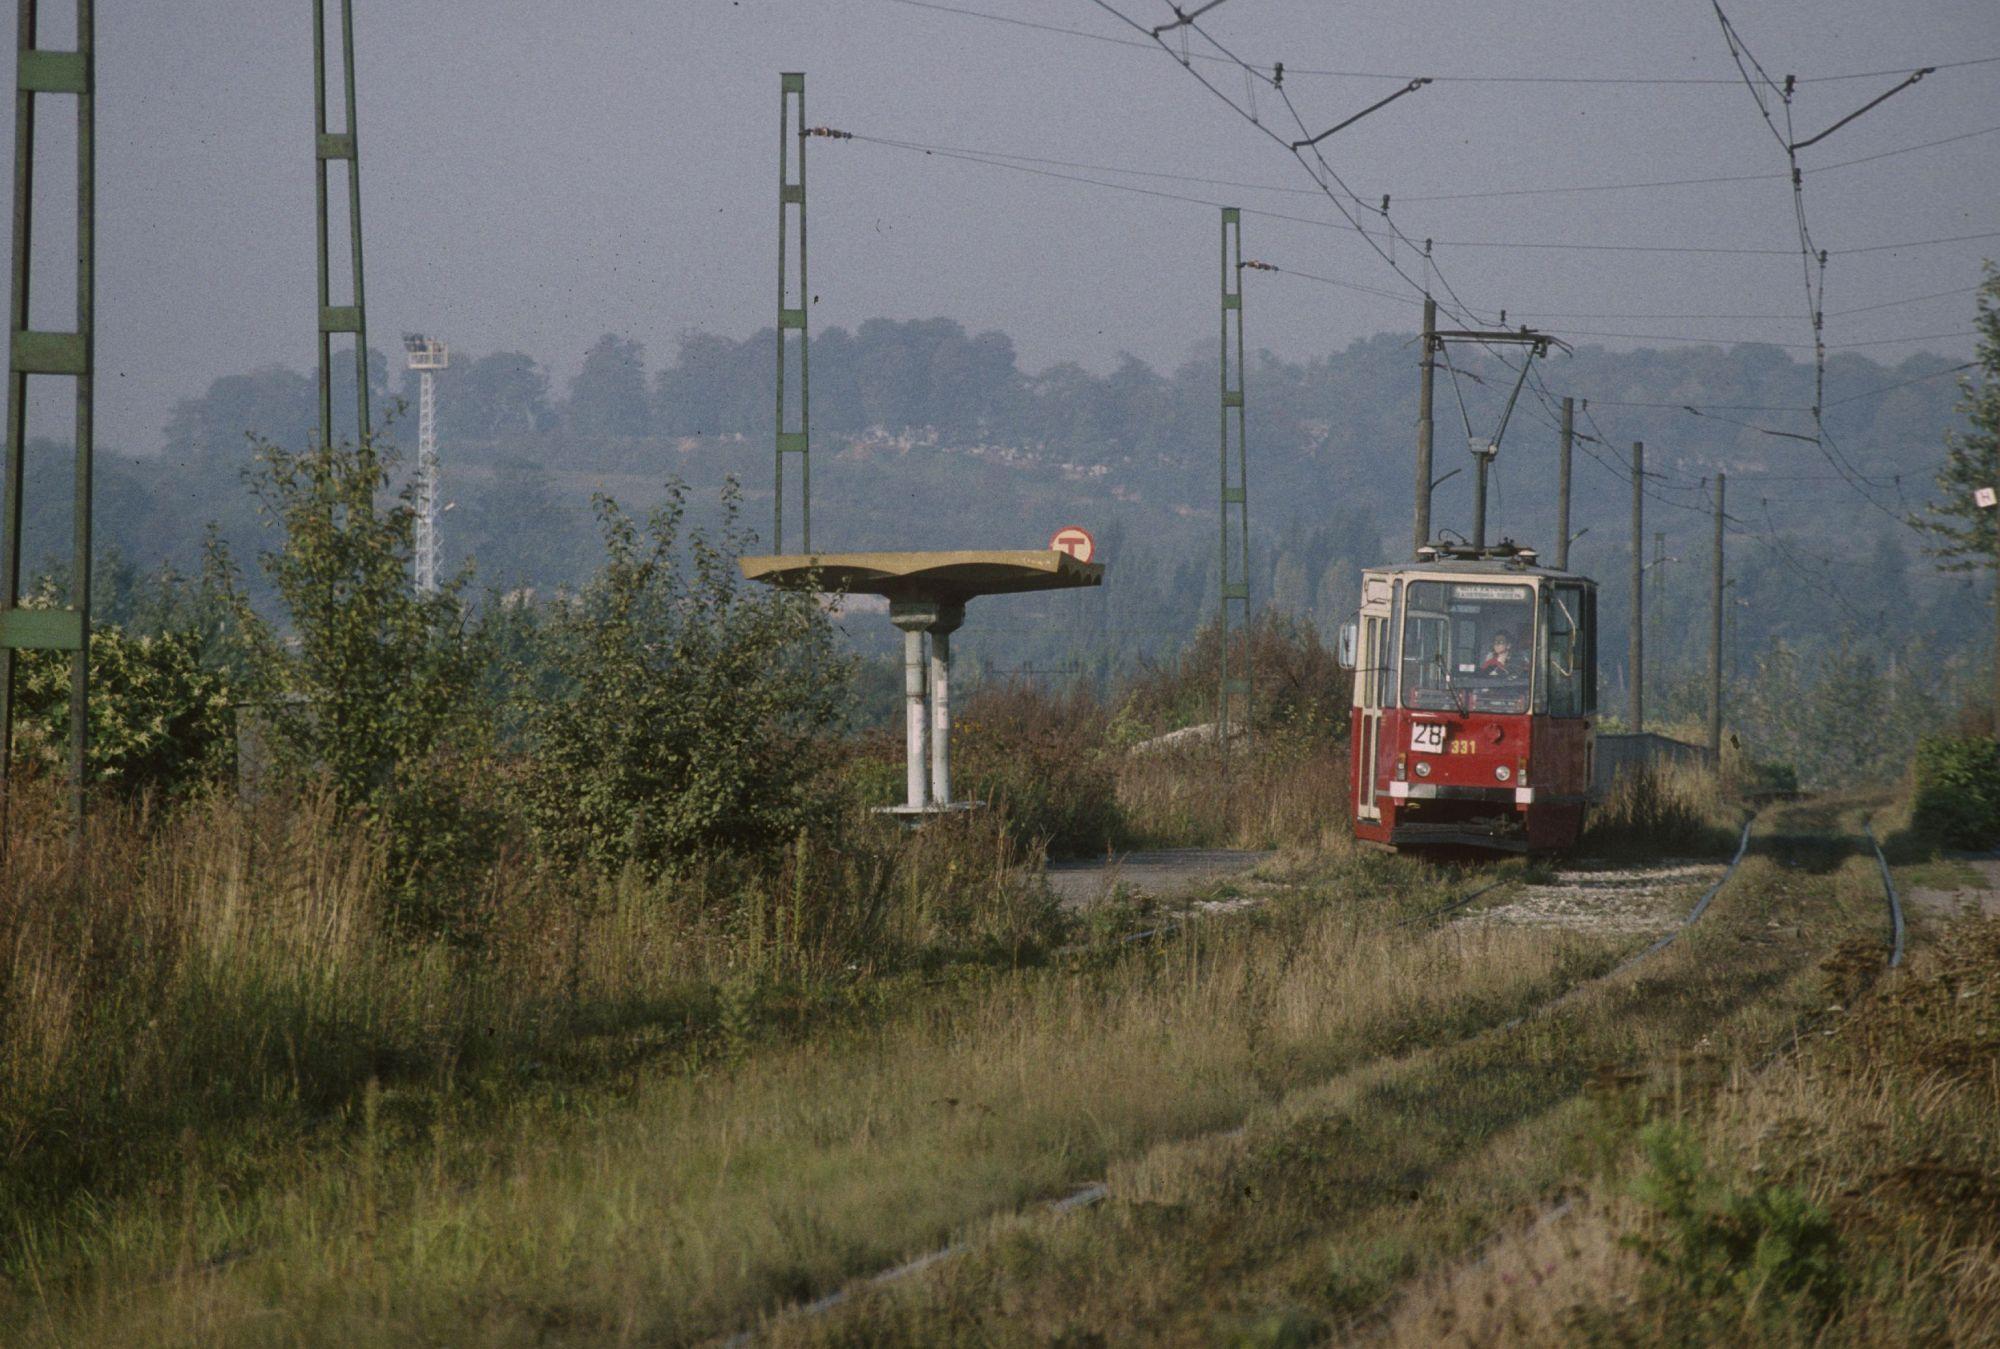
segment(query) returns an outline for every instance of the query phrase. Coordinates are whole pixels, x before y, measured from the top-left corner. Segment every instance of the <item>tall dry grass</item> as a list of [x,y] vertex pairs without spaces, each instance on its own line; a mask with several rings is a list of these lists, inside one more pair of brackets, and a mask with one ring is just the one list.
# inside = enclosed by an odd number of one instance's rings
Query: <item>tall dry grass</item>
[[[1384,1038],[1381,1053],[1326,1081],[1271,1095],[1237,1132],[1163,1143],[1109,1168],[1109,1199],[1086,1218],[1029,1210],[989,1225],[964,1257],[866,1296],[820,1320],[797,1319],[774,1338],[784,1344],[987,1342],[1299,1344],[1366,1341],[1385,1326],[1379,1310],[1393,1291],[1566,1192],[1607,1132],[1618,1147],[1630,1137],[1600,1126],[1599,1084],[1628,1085],[1635,1111],[1682,1109],[1721,1093],[1717,1064],[1782,1043],[1819,992],[1815,959],[1880,917],[1859,858],[1851,855],[1833,877],[1754,858],[1698,926],[1641,968],[1586,986],[1547,1015],[1487,1024],[1489,1032],[1432,1047]],[[1576,1335],[1560,1317],[1513,1336],[1501,1318],[1471,1322],[1415,1316],[1394,1326],[1400,1344],[1747,1343],[1739,1336]],[[1492,1293],[1548,1274],[1508,1260],[1477,1291]],[[1413,1312],[1440,1304],[1421,1289]]]
[[1347,848],[1350,839],[1348,761],[1343,741],[1285,742],[1237,749],[1225,757],[1212,746],[1188,751],[1169,750],[1128,752],[1116,768],[1116,797],[1127,841],[1138,847]]
[[[437,1134],[400,1149],[378,1147],[365,1120],[349,1158],[320,1157],[282,1184],[224,1203],[177,1193],[107,1214],[88,1253],[53,1237],[27,1253],[39,1298],[17,1283],[13,1311],[27,1343],[167,1342],[514,1343],[541,1337],[687,1342],[727,1333],[771,1309],[924,1250],[984,1216],[1103,1174],[1105,1166],[1164,1140],[1225,1128],[1263,1104],[1394,1046],[1447,1040],[1527,1005],[1607,957],[1592,938],[1508,928],[1416,934],[1391,930],[1383,919],[1431,900],[1434,877],[1371,857],[1329,863],[1312,894],[1255,920],[1200,929],[1157,948],[1111,945],[995,980],[945,989],[880,1024],[819,1033],[795,1047],[767,1046],[717,1073],[654,1075],[625,1102],[551,1121],[523,1119],[497,1139]],[[215,1256],[235,1250],[246,1258],[218,1269]]]
[[1631,767],[1618,775],[1604,798],[1590,807],[1581,849],[1599,855],[1657,856],[1663,853],[1714,853],[1734,847],[1745,815],[1728,794],[1723,778],[1715,769],[1693,762],[1663,761]]
[[913,835],[860,820],[844,839],[801,839],[779,859],[700,858],[662,879],[562,875],[507,857],[485,876],[454,939],[414,937],[392,920],[382,837],[318,797],[207,800],[155,819],[140,808],[96,815],[80,851],[47,803],[17,795],[0,880],[0,1210],[25,1219],[77,1200],[97,1204],[174,1167],[187,1146],[227,1153],[246,1137],[305,1138],[350,1116],[369,1082],[429,1085],[533,1071],[589,1082],[637,1054],[702,1063],[766,1021],[869,1004],[868,977],[955,961],[1016,962],[1033,956],[1061,932],[1055,902],[995,819],[968,819]]
[[[1871,997],[1841,996],[1841,1010],[1774,1063],[1734,1063],[1713,1095],[1678,1112],[1671,1135],[1655,1134],[1584,1191],[1568,1214],[1509,1234],[1482,1262],[1435,1286],[1398,1321],[1394,1344],[1428,1346],[1448,1337],[1497,1346],[1554,1343],[1835,1345],[1990,1344],[2000,1340],[2000,1217],[1990,1197],[2000,1190],[2000,1128],[1992,1105],[2000,1084],[1992,1023],[2000,968],[2000,922],[1970,918],[1953,924]],[[1679,1159],[1667,1163],[1686,1200],[1661,1203],[1662,1138],[1673,1141]]]

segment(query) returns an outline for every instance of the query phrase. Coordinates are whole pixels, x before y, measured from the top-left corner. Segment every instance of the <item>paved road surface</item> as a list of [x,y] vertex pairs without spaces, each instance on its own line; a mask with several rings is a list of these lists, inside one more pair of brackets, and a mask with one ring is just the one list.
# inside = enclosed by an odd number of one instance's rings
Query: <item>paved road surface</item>
[[1076,908],[1094,903],[1120,885],[1162,899],[1182,896],[1216,881],[1248,872],[1277,853],[1266,851],[1190,848],[1131,852],[1113,857],[1049,863],[1047,869],[1048,881],[1066,906]]

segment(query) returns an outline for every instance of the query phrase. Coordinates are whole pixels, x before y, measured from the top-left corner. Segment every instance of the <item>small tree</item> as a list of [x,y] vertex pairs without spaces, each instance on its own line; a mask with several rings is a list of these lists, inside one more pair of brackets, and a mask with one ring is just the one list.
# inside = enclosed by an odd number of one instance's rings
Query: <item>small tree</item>
[[281,542],[260,558],[286,619],[280,628],[255,612],[218,543],[216,569],[228,586],[246,650],[252,694],[260,704],[277,766],[295,776],[323,777],[346,806],[378,806],[430,755],[476,725],[477,654],[466,637],[461,575],[430,596],[414,594],[410,581],[415,517],[414,490],[407,487],[385,506],[390,464],[367,443],[317,445],[301,453],[263,442],[248,480],[269,524],[281,531]]
[[[1946,458],[1936,480],[1943,499],[1930,505],[1928,515],[1912,522],[1934,538],[1930,550],[1942,572],[1986,571],[2000,566],[2000,508],[1979,507],[1974,494],[1981,489],[2000,490],[2000,272],[1988,261],[1978,297],[1977,356],[1981,379],[1964,381],[1960,407],[1969,423],[1964,433],[1946,433]],[[2000,587],[1996,587],[1996,646],[1994,666],[1995,734],[2000,737]]]
[[554,605],[548,613],[545,654],[559,681],[555,691],[538,690],[524,711],[531,758],[522,789],[524,811],[539,841],[557,858],[611,868],[632,864],[651,871],[704,846],[748,850],[790,837],[825,810],[829,732],[844,708],[852,663],[836,652],[829,622],[811,596],[746,585],[733,561],[749,540],[739,525],[741,496],[732,480],[723,491],[725,522],[718,539],[695,530],[683,538],[685,489],[676,482],[641,527],[604,496],[595,502],[608,556],[605,567],[581,592]]

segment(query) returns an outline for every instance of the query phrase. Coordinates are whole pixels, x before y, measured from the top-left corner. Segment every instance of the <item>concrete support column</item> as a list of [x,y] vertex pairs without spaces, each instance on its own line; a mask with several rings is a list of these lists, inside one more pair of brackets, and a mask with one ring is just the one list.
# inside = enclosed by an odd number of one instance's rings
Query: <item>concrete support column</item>
[[[903,631],[906,714],[906,807],[919,811],[928,805],[926,761],[927,704],[924,634],[929,624],[931,606],[894,605],[891,619]],[[903,613],[904,608],[925,608],[922,615]]]
[[931,640],[931,655],[929,668],[931,729],[930,750],[930,788],[933,805],[942,809],[952,804],[950,773],[950,635],[963,623],[964,611],[962,605],[938,605],[938,615],[929,628]]

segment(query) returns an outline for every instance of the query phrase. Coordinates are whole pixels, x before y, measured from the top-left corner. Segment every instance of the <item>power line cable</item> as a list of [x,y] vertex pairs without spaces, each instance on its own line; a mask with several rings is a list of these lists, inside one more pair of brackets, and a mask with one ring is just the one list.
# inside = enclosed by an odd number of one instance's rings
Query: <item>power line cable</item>
[[1900,381],[1896,383],[1830,401],[1826,406],[1837,406],[1863,399],[1875,397],[1919,383],[1944,376],[1980,368],[1980,362],[1971,361],[1942,370]]
[[[1514,84],[1564,86],[1700,87],[1734,85],[1737,81],[1724,77],[1673,77],[1634,75],[1564,76],[1437,74],[1426,77],[1439,84]],[[1138,50],[1151,50],[1152,43],[926,0],[886,0],[907,7]],[[1406,81],[1413,77],[1410,73],[1306,67],[1286,67],[1286,75],[1301,77]],[[1801,79],[1799,83],[1826,83],[1909,74],[1922,66],[1914,65],[1893,69],[1841,73]],[[1932,63],[1931,69],[1942,70],[2000,63],[2000,56]],[[1218,61],[1224,58],[1194,51],[1188,59]],[[1269,74],[1273,67],[1263,67],[1261,72]],[[1149,36],[1151,31],[1133,24]]]
[[[873,137],[875,143],[928,152],[948,153],[1161,180],[1299,196],[1318,196],[1320,189],[1073,160],[977,147],[935,144],[901,138]],[[1696,186],[1780,180],[1786,176],[1781,172],[1754,173],[1620,183],[1556,185],[1440,194],[1396,194],[1396,201],[1421,203]],[[1969,138],[2000,133],[1999,125],[1936,140],[1897,148],[1859,159],[1816,167],[1815,174],[1941,146]]]
[[[1657,313],[1542,311],[1525,311],[1516,317],[1540,319],[1585,319],[1681,320],[1694,321],[1719,320],[1794,320],[1796,313],[1763,312],[1759,313]],[[1981,289],[1983,282],[1841,310],[1828,310],[1827,318],[1842,317],[1943,298],[1960,296]]]
[[[1095,5],[1137,32],[1145,34],[1151,43],[1175,58],[1204,88],[1265,135],[1285,146],[1311,174],[1312,165],[1306,163],[1302,151],[1310,148],[1321,172],[1312,174],[1316,186],[1330,200],[1351,229],[1360,236],[1406,284],[1419,293],[1428,293],[1428,288],[1404,271],[1391,252],[1385,250],[1370,230],[1363,226],[1328,184],[1335,184],[1361,209],[1373,209],[1341,179],[1317,148],[1332,131],[1312,135],[1282,84],[1284,67],[1277,63],[1267,70],[1249,64],[1214,38],[1189,16],[1174,7],[1177,22],[1150,31],[1105,0],[1092,0]],[[1714,7],[1744,83],[1750,90],[1768,127],[1775,133],[1792,161],[1796,222],[1800,231],[1802,256],[1806,259],[1806,284],[1814,318],[1816,394],[1812,411],[1817,424],[1823,399],[1824,362],[1823,315],[1819,297],[1823,291],[1826,253],[1817,254],[1818,276],[1813,275],[1814,250],[1804,213],[1800,174],[1795,160],[1799,143],[1790,131],[1790,94],[1797,81],[1789,79],[1781,88],[1738,40],[1718,2]],[[1193,59],[1207,54],[1189,51],[1184,38],[1187,30],[1197,34],[1216,51],[1217,55],[1240,68],[1244,73],[1251,107],[1242,107],[1193,67]],[[1280,96],[1300,128],[1303,140],[1288,142],[1264,125],[1255,107],[1255,79],[1264,79]],[[1622,251],[1767,254],[1784,250],[1730,250],[1681,247],[1581,245],[1592,250],[1619,247]],[[1786,133],[1780,133],[1761,92],[1749,72],[1754,68],[1767,87],[1782,98],[1787,116]],[[2000,237],[2000,231],[1990,235],[1970,235],[1949,239],[1913,241],[1868,246],[1848,251],[1867,252],[1967,241],[1978,238]],[[1465,315],[1472,313],[1444,279],[1435,259],[1433,240],[1426,240],[1421,252],[1426,269],[1437,279]],[[1863,106],[1812,139],[1816,141],[1875,106],[1892,94],[1921,78],[1927,71],[1915,72],[1903,84]],[[1379,210],[1392,246],[1397,239],[1413,245],[1415,241],[1402,231],[1389,213],[1390,197],[1383,196]],[[1401,96],[1422,87],[1426,80],[1412,78],[1398,94],[1382,100],[1332,128],[1336,131]],[[1447,246],[1493,247],[1498,246],[1549,247],[1549,243],[1520,241],[1461,243],[1447,241]],[[1836,469],[1852,472],[1844,457],[1822,439],[1818,444]],[[1116,189],[1169,198],[1179,196],[1120,184],[1082,179]],[[1177,54],[1161,39],[1161,33],[1172,30],[1183,31],[1183,49]],[[959,155],[966,160],[1024,171],[1035,170],[976,155]],[[1630,340],[1677,340],[1656,335],[1637,336]],[[1317,225],[1335,227],[1331,221],[1308,221]],[[1887,341],[1929,339],[1921,337],[1906,339],[1883,339]],[[1864,498],[1881,508],[1864,490]],[[1067,178],[1073,175],[1045,174],[1052,177]],[[1536,397],[1544,397],[1547,391],[1541,390]],[[950,8],[925,4],[929,8]],[[1216,207],[1222,203],[1203,202]]]

